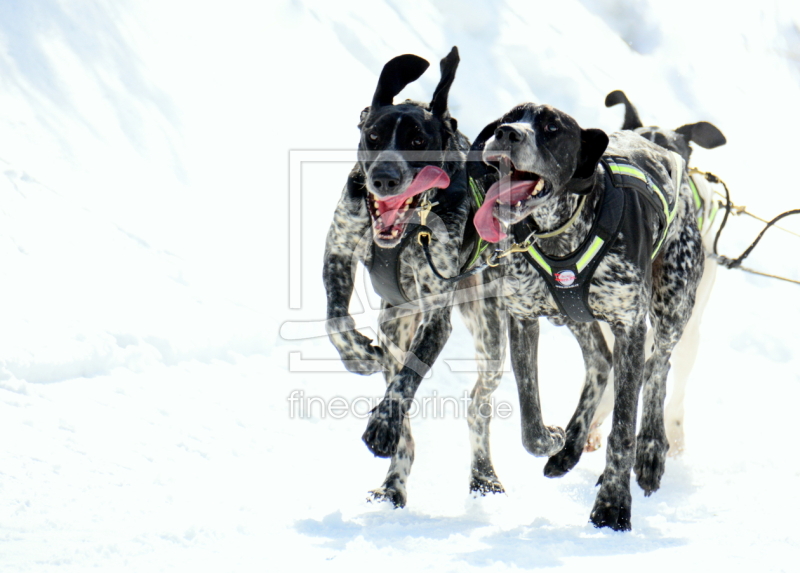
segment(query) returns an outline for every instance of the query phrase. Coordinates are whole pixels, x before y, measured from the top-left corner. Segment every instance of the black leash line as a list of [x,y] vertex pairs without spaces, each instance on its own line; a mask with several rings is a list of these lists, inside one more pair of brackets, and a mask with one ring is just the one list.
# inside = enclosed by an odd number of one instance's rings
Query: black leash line
[[490,260],[486,260],[480,264],[464,272],[453,277],[445,277],[436,269],[429,247],[432,234],[431,229],[424,225],[419,225],[416,231],[418,243],[422,246],[427,261],[431,270],[438,279],[447,282],[458,282],[464,279],[484,271],[490,266],[497,266],[490,263],[496,258],[498,251],[495,252]]
[[[700,174],[711,183],[718,183],[722,185],[725,191],[725,213],[721,224],[715,236],[713,247],[713,258],[720,264],[729,269],[739,269],[749,273],[776,279],[800,285],[800,281],[766,273],[742,266],[742,261],[749,256],[768,230],[778,221],[785,217],[800,214],[800,209],[795,209],[783,212],[769,221],[750,245],[739,257],[732,259],[719,254],[717,249],[719,239],[728,219],[730,212],[735,208],[731,201],[729,189],[723,180],[710,172],[703,172],[696,169],[692,171]],[[764,222],[764,220],[742,209],[741,211],[756,219]],[[781,229],[794,235],[786,229]]]
[[740,266],[742,261],[747,258],[763,237],[767,230],[779,220],[788,216],[800,214],[800,209],[794,209],[780,214],[767,223],[767,224],[757,237],[745,251],[736,259],[732,260],[727,264],[728,268],[735,268]]

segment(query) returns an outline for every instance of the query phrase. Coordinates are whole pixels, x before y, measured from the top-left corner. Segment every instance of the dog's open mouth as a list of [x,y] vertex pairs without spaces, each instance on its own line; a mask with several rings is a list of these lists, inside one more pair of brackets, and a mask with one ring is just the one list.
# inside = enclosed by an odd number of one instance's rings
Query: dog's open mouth
[[367,193],[367,206],[372,219],[373,235],[374,241],[379,247],[388,248],[394,247],[402,239],[408,223],[420,205],[422,193],[434,187],[444,189],[450,185],[450,178],[442,169],[429,165],[420,170],[404,192],[397,195],[386,197],[378,197],[371,193]]
[[420,199],[419,195],[407,198],[402,204],[400,208],[396,208],[388,201],[382,201],[369,192],[367,199],[372,220],[374,236],[380,246],[396,243],[405,232],[406,225],[419,205]]
[[477,231],[484,240],[495,243],[506,237],[506,233],[502,229],[501,223],[512,224],[523,218],[530,210],[534,206],[551,193],[552,187],[548,185],[546,180],[537,174],[516,169],[510,159],[505,155],[496,157],[487,157],[486,160],[499,160],[502,177],[493,185],[488,190],[483,204],[474,217],[474,221]]

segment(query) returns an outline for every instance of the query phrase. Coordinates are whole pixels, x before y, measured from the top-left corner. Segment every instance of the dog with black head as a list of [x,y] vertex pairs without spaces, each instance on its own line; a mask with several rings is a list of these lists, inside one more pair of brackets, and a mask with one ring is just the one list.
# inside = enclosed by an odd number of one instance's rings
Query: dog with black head
[[[479,374],[467,413],[472,449],[471,490],[478,494],[504,491],[491,463],[488,439],[492,392],[499,382],[505,353],[505,327],[500,298],[493,291],[497,270],[452,282],[437,278],[423,252],[419,230],[423,224],[429,233],[429,250],[434,267],[444,277],[455,277],[476,259],[479,240],[470,219],[478,206],[468,187],[465,159],[470,146],[448,110],[448,96],[459,61],[456,47],[441,62],[441,77],[429,104],[408,100],[395,105],[393,99],[409,83],[421,77],[429,63],[418,56],[406,54],[390,60],[382,70],[371,105],[361,113],[358,161],[351,171],[330,225],[325,249],[323,279],[327,294],[328,335],[348,369],[359,374],[384,373],[386,388],[382,401],[371,412],[363,440],[374,455],[392,458],[383,486],[371,492],[371,499],[389,501],[397,508],[407,504],[406,485],[415,454],[408,413],[423,376],[429,371],[451,333],[451,307],[457,303],[475,342]],[[349,310],[358,262],[368,270],[373,287],[383,300],[379,316],[378,344],[357,331]]]
[[[665,424],[670,456],[678,456],[685,448],[684,402],[689,376],[697,358],[700,345],[700,323],[715,281],[717,264],[712,258],[706,257],[702,279],[698,287],[693,312],[680,340],[673,350],[671,361],[673,375],[671,395],[665,409]],[[722,132],[713,124],[703,121],[683,125],[673,130],[656,126],[644,126],[637,111],[624,92],[615,89],[606,96],[605,103],[606,107],[623,104],[625,109],[622,129],[633,131],[662,147],[680,154],[688,166],[692,151],[691,142],[705,149],[713,149],[726,144],[726,139]],[[690,184],[694,196],[698,224],[706,254],[713,253],[713,245],[716,214],[723,203],[715,198],[707,180],[701,174],[690,172]],[[602,444],[600,427],[613,409],[612,391],[607,389],[591,423],[591,428],[585,451],[596,451]],[[608,343],[614,339],[606,325],[600,324]],[[651,330],[648,334],[648,348],[652,347]]]
[[[647,495],[659,489],[667,448],[663,417],[664,390],[671,351],[679,340],[691,312],[703,266],[703,253],[684,159],[627,130],[607,136],[602,130],[581,128],[571,116],[550,106],[522,104],[486,127],[472,145],[472,158],[482,157],[485,165],[470,162],[474,177],[486,188],[486,199],[474,219],[481,237],[504,247],[515,242],[503,272],[519,281],[515,292],[503,297],[509,316],[510,351],[520,399],[523,445],[533,455],[550,457],[545,467],[546,476],[562,475],[577,463],[588,435],[589,426],[613,365],[615,377],[613,420],[605,468],[590,519],[596,526],[628,531],[631,527],[630,469]],[[537,368],[538,317],[568,325],[580,343],[586,365],[586,380],[576,412],[565,430],[543,424]],[[607,322],[616,340],[612,356],[596,321]],[[654,331],[655,349],[645,362],[645,339],[648,318]],[[636,435],[638,398],[643,391],[643,413],[640,432]]]

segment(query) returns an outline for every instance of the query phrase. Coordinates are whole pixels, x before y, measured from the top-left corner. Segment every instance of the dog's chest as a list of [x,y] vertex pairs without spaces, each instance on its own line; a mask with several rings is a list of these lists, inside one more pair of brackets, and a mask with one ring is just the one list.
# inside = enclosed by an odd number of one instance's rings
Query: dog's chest
[[[400,258],[400,280],[405,293],[412,300],[419,299],[423,307],[436,302],[424,300],[427,298],[440,293],[453,290],[454,286],[450,283],[440,280],[434,273],[427,261],[420,245],[415,241],[405,249]],[[459,270],[460,248],[460,238],[451,237],[446,244],[437,240],[432,241],[429,249],[434,266],[444,277],[451,277],[457,275]]]
[[[611,323],[631,323],[647,308],[647,281],[641,269],[627,261],[623,256],[611,250],[603,259],[598,266],[591,281],[588,292],[588,307],[596,319]],[[548,317],[559,316],[560,311],[547,284],[524,257],[518,254],[506,268],[506,276],[511,278],[506,287],[509,294],[506,299],[506,307],[516,318]]]
[[588,294],[588,305],[596,319],[613,324],[633,324],[648,312],[651,287],[650,267],[643,269],[618,253],[610,252],[599,264],[590,286]]
[[[415,237],[412,237],[398,255],[392,271],[399,282],[399,286],[409,301],[417,301],[421,309],[439,305],[448,302],[441,300],[436,296],[454,289],[454,284],[440,279],[436,277],[421,247]],[[460,269],[460,261],[465,257],[461,250],[461,237],[449,233],[445,236],[436,233],[429,249],[434,266],[440,274],[446,277],[456,276]],[[368,270],[372,267],[374,255],[378,248],[372,246],[370,241],[365,249],[359,250],[358,255],[361,262]]]
[[559,314],[559,310],[545,282],[521,255],[515,255],[505,269],[505,276],[510,280],[506,280],[506,305],[509,311],[517,318],[526,318],[544,316],[555,316]]

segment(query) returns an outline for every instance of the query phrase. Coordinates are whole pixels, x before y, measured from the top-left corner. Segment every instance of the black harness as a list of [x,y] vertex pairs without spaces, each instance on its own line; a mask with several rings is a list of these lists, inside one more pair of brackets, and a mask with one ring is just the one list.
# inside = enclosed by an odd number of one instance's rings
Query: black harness
[[[596,320],[588,306],[588,292],[594,272],[611,246],[623,241],[626,254],[638,261],[640,265],[646,265],[657,256],[675,212],[677,191],[670,200],[652,180],[625,158],[614,156],[604,156],[602,160],[604,183],[599,210],[588,237],[576,251],[564,257],[549,257],[527,242],[532,233],[528,219],[512,227],[512,233],[516,242],[527,246],[524,255],[530,264],[535,268],[546,283],[561,313],[577,322],[591,322]],[[653,217],[657,218],[659,231],[655,236],[651,253],[647,252],[635,238],[649,235]]]
[[[372,247],[371,262],[368,268],[369,275],[375,292],[385,301],[394,306],[398,306],[410,301],[406,295],[401,285],[400,274],[400,257],[411,239],[417,235],[414,233],[406,233],[399,243],[390,249],[377,247],[373,240]],[[415,224],[410,221],[407,225]]]
[[[430,230],[421,226],[417,214],[414,219],[407,223],[407,227],[416,226],[414,230],[408,230],[397,245],[389,249],[378,247],[373,241],[370,264],[368,270],[374,291],[385,301],[395,307],[415,300],[408,297],[402,288],[400,273],[400,257],[412,239],[416,238],[421,230]],[[462,169],[452,177],[450,185],[445,189],[438,189],[436,195],[437,204],[431,209],[441,220],[447,221],[451,214],[466,202],[470,201],[470,190],[475,194],[476,187],[468,185],[468,179],[466,171]],[[461,245],[471,245],[471,253],[461,271],[463,272],[474,263],[481,251],[488,245],[479,238],[473,223],[473,217],[476,209],[475,202],[483,199],[476,197],[470,204]]]

